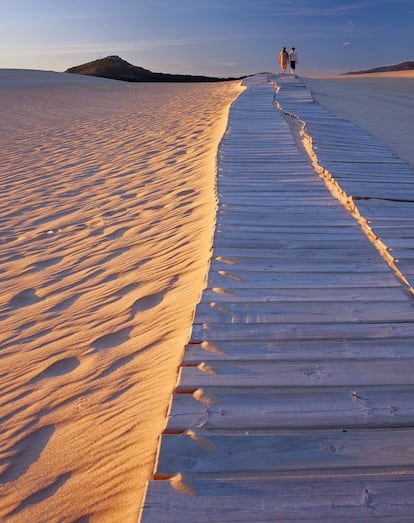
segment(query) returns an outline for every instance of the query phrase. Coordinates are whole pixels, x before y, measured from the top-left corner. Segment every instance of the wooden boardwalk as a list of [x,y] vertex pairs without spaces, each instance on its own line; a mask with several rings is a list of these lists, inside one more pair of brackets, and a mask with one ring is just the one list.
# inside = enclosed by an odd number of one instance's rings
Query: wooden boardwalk
[[280,109],[300,120],[305,126],[305,134],[312,152],[316,154],[316,167],[322,177],[335,186],[357,215],[361,217],[380,250],[384,245],[388,252],[388,260],[403,276],[409,286],[414,289],[414,170],[402,160],[394,156],[386,146],[380,144],[367,133],[350,122],[336,117],[318,104],[314,104],[310,92],[299,79],[288,76],[276,78],[279,88],[277,102]]
[[[302,152],[298,150],[288,124],[273,105],[274,89],[265,76],[257,75],[232,107],[228,129],[219,148],[217,219],[211,264],[205,289],[195,315],[192,339],[185,353],[166,428],[161,440],[154,478],[149,483],[141,522],[203,522],[368,521],[381,519],[397,522],[414,521],[414,303],[408,286],[402,283],[349,212],[333,197]],[[307,106],[309,114],[313,110],[303,94],[286,97],[283,103]],[[380,223],[387,230],[386,219]]]

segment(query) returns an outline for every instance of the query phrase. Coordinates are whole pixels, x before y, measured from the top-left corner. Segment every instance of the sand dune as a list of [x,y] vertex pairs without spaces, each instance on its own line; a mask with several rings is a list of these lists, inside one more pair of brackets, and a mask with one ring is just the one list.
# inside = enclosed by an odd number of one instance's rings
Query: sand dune
[[215,199],[215,158],[218,141],[224,131],[229,105],[242,88],[238,84],[132,85],[84,77],[25,71],[0,71],[0,128],[2,198],[0,202],[0,318],[1,395],[0,476],[2,495],[0,518],[10,522],[31,521],[125,522],[137,520],[145,483],[151,471],[158,436],[162,429],[182,352],[189,335],[194,307],[203,287],[214,223]]
[[[0,179],[2,183],[0,242],[0,480],[2,497],[0,519],[9,522],[136,522],[146,482],[151,472],[158,436],[165,425],[165,416],[181,356],[190,331],[194,308],[204,284],[214,223],[215,199],[215,156],[218,142],[224,130],[229,106],[242,88],[237,84],[126,84],[95,78],[34,71],[0,70]],[[306,80],[317,100],[335,113],[355,121],[414,165],[412,141],[413,101],[412,78],[362,76]]]

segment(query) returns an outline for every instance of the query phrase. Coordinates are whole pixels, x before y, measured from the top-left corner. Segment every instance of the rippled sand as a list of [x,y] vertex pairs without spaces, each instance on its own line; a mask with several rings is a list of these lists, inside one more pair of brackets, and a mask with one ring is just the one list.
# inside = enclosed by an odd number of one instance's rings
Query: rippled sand
[[163,429],[169,398],[175,383],[178,365],[190,332],[192,317],[206,275],[215,215],[215,161],[217,146],[225,127],[229,106],[241,90],[240,84],[130,84],[51,73],[0,71],[0,179],[3,185],[0,206],[0,386],[0,480],[2,491],[0,517],[12,522],[94,521],[119,523],[137,520],[146,481],[151,472],[158,435]]

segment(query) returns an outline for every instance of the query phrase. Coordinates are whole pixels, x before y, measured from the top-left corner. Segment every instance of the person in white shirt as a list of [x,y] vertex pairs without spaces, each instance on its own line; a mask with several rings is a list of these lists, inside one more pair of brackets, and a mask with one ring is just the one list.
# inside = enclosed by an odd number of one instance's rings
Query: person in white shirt
[[292,47],[289,53],[290,70],[291,74],[294,74],[295,72],[297,62],[298,64],[298,60],[297,53],[295,47]]

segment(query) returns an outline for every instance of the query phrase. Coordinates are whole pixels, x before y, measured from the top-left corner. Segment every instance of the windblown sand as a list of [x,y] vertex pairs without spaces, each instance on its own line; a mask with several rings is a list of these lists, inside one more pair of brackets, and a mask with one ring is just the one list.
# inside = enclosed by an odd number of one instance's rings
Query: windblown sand
[[414,168],[414,71],[397,72],[329,77],[309,78],[302,78],[311,90],[315,100],[330,111],[344,118],[352,121],[364,129],[381,142],[389,146],[392,151]]
[[152,471],[158,436],[164,427],[169,399],[177,378],[177,368],[190,333],[193,313],[207,272],[215,215],[215,164],[217,147],[226,125],[229,106],[242,89],[238,83],[210,84],[130,84],[50,73],[0,70],[0,178],[2,183],[0,247],[0,386],[0,476],[1,492],[0,519],[9,522],[136,522],[147,479]]

